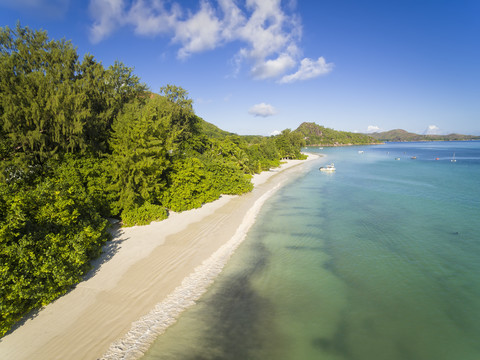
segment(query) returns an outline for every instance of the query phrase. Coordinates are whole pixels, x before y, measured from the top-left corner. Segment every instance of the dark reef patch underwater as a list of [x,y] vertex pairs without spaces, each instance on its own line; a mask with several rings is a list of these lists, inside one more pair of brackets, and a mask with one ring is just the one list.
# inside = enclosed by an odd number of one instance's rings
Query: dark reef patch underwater
[[[205,296],[158,339],[144,359],[279,359],[396,360],[452,359],[475,360],[480,358],[480,244],[478,232],[480,213],[480,142],[435,142],[431,143],[389,143],[385,145],[316,150],[326,154],[328,163],[334,161],[338,171],[330,176],[318,172],[318,162],[312,163],[311,171],[285,186],[265,204],[247,238]],[[449,161],[454,151],[457,162]]]

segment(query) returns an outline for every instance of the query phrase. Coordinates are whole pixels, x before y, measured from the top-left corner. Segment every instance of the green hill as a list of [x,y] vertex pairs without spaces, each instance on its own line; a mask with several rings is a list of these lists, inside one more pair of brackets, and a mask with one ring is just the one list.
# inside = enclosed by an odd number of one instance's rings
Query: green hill
[[479,140],[480,136],[466,135],[459,134],[439,135],[422,135],[405,131],[401,129],[392,130],[383,132],[368,134],[373,138],[377,139],[379,141],[401,142],[422,141],[458,141],[475,140]]
[[197,117],[198,123],[199,129],[200,127],[200,132],[208,136],[208,137],[220,139],[225,138],[228,136],[235,135],[234,133],[231,133],[223,130],[219,128],[213,124],[206,121],[199,117]]
[[374,144],[379,142],[376,139],[364,134],[341,131],[334,130],[317,124],[313,122],[304,122],[293,132],[301,133],[305,141],[307,146],[342,146],[351,145]]

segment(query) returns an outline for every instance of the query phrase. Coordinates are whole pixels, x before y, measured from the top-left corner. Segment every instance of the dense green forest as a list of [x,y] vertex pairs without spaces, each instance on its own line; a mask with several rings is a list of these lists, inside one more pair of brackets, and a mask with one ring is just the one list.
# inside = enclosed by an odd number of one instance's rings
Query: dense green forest
[[288,129],[273,137],[243,137],[223,131],[195,115],[192,102],[186,90],[173,85],[163,86],[158,94],[151,93],[130,68],[118,61],[106,68],[90,54],[80,58],[71,42],[64,40],[51,40],[46,33],[18,25],[15,29],[0,27],[0,337],[25,314],[52,301],[76,284],[90,268],[90,261],[99,255],[103,243],[109,239],[107,218],[118,218],[125,226],[143,224],[167,218],[169,210],[181,211],[199,207],[204,203],[215,200],[222,194],[241,194],[252,190],[251,175],[279,165],[282,158],[304,158],[299,149],[306,144],[301,135]]
[[437,135],[422,135],[405,131],[401,129],[390,130],[390,131],[368,134],[379,141],[393,141],[397,142],[410,141],[459,141],[476,140],[480,140],[480,136],[466,135],[459,134]]
[[317,123],[307,122],[303,122],[294,132],[302,135],[308,146],[335,146],[354,145],[373,144],[378,142],[378,140],[363,134],[342,131],[338,131],[315,124]]

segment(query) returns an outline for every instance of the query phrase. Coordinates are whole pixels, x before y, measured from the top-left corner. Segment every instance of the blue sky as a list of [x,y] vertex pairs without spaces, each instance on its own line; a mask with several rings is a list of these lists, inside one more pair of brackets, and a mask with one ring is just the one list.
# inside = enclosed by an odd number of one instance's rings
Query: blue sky
[[46,30],[51,38],[71,40],[81,56],[89,52],[107,67],[117,60],[135,69],[135,73],[155,92],[168,83],[184,87],[193,100],[196,114],[225,130],[241,134],[257,134],[268,135],[286,128],[294,129],[305,120],[339,130],[366,132],[399,128],[418,133],[430,132],[480,134],[480,1],[476,0],[243,0],[168,1],[164,0],[0,0],[0,25],[14,27],[18,19],[23,26]]

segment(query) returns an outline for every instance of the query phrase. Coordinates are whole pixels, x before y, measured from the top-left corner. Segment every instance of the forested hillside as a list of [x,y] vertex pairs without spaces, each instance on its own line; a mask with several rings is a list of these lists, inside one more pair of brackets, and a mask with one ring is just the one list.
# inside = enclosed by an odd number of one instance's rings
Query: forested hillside
[[368,134],[372,137],[380,141],[392,141],[396,142],[413,141],[458,141],[475,140],[479,140],[480,136],[464,135],[460,134],[438,135],[422,135],[405,131],[401,129],[392,130],[383,132]]
[[222,194],[241,194],[252,190],[251,174],[279,165],[282,158],[301,158],[300,149],[305,143],[301,134],[287,130],[274,137],[243,137],[223,131],[196,116],[187,90],[171,85],[163,87],[158,95],[153,95],[130,68],[118,62],[106,68],[90,54],[80,59],[74,46],[68,41],[50,40],[45,32],[23,28],[18,25],[16,29],[0,28],[0,332],[0,336],[30,310],[43,306],[69,290],[89,269],[91,260],[100,254],[102,244],[109,239],[107,218],[118,218],[125,225],[145,224],[166,218],[169,210],[180,211],[191,209],[218,198]]
[[378,141],[366,135],[362,134],[342,131],[338,131],[321,126],[315,123],[303,122],[294,132],[301,134],[308,146],[335,146],[350,145],[373,144],[378,142]]

